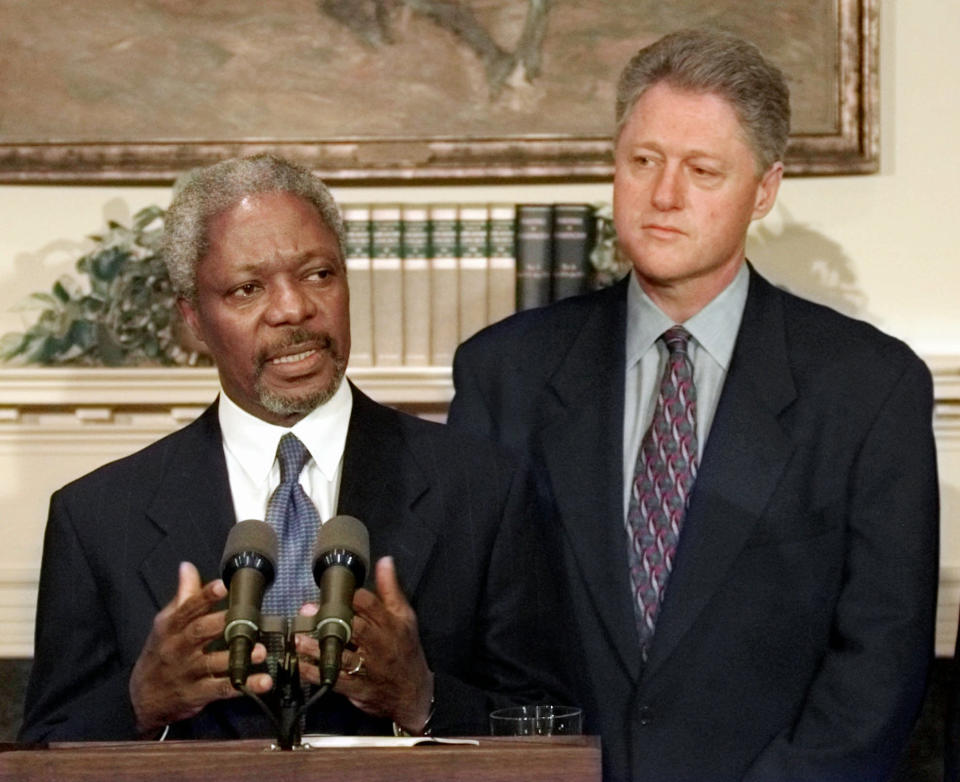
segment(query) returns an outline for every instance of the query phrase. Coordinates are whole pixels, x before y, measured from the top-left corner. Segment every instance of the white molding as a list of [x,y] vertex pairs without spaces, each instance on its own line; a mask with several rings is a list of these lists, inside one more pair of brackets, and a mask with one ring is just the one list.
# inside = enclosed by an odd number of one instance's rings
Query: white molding
[[938,657],[952,657],[954,652],[955,644],[960,613],[960,566],[947,565],[940,568],[937,613],[936,638],[936,653]]
[[952,400],[960,403],[960,355],[937,354],[925,356],[924,359],[930,369],[934,379],[935,393],[935,399],[944,401]]
[[[16,368],[2,367],[0,371],[0,408],[76,407],[91,406],[98,408],[185,405],[205,406],[213,400],[219,389],[216,370],[212,368],[103,368],[43,367]],[[447,404],[453,395],[451,372],[448,367],[360,367],[348,369],[348,377],[367,393],[386,404]]]
[[[214,368],[165,368],[1,367],[0,372],[0,409],[86,407],[106,409],[113,407],[138,407],[205,406],[212,401],[218,390],[217,374]],[[367,393],[384,404],[446,405],[454,395],[450,367],[358,367],[348,369],[347,376]],[[947,411],[956,406],[960,417],[960,355],[939,354],[924,357],[933,374],[936,400]],[[0,415],[0,424],[10,416]]]

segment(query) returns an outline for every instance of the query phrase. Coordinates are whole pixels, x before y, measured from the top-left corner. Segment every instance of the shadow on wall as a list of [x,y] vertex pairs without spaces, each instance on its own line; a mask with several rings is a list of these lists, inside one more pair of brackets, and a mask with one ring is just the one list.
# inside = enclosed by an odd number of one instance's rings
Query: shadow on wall
[[788,211],[781,205],[776,211],[782,222],[782,227],[776,229],[761,223],[752,230],[748,239],[747,254],[758,270],[778,285],[797,295],[828,306],[852,317],[877,323],[878,319],[867,311],[867,296],[858,286],[852,262],[840,244],[825,235],[792,220]]
[[[32,310],[29,305],[32,295],[39,291],[48,291],[55,281],[65,275],[76,278],[77,274],[76,264],[78,259],[91,250],[93,243],[83,239],[61,239],[53,240],[36,250],[17,253],[14,257],[11,273],[0,276],[0,334],[10,331],[22,331],[36,319],[36,301]],[[102,207],[102,222],[99,228],[91,227],[91,233],[107,234],[111,221],[129,226],[132,218],[130,205],[120,197],[108,200]]]
[[[76,261],[90,249],[90,243],[78,240],[59,239],[50,242],[38,250],[28,253],[19,253],[15,258],[14,279],[24,279],[30,281],[31,291],[38,288],[36,282],[37,270],[51,268],[54,280],[59,274],[74,274]],[[98,233],[106,233],[111,222],[130,226],[132,215],[130,206],[124,199],[117,197],[109,200],[102,205],[103,223]]]

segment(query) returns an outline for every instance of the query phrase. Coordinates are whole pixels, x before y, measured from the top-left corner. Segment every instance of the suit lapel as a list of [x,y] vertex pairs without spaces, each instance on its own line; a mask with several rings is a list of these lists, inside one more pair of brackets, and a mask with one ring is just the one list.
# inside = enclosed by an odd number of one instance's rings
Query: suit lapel
[[557,509],[593,609],[629,674],[635,679],[639,671],[639,657],[629,581],[622,504],[624,354],[627,286],[625,281],[595,297],[592,308],[563,361],[550,379],[550,393],[543,401],[543,426],[537,434]]
[[163,472],[157,485],[156,495],[147,510],[147,515],[160,532],[160,541],[141,564],[141,573],[159,609],[174,596],[170,589],[171,581],[175,585],[179,562],[186,560],[196,565],[204,582],[219,577],[219,563],[224,542],[235,517],[217,415],[217,404],[212,404],[201,417],[182,431],[161,465]]
[[657,627],[645,674],[653,675],[661,663],[671,654],[722,582],[730,577],[729,569],[757,524],[795,447],[779,422],[779,416],[796,396],[788,359],[781,299],[777,290],[751,270],[750,288],[736,345],[698,475]]
[[407,597],[412,599],[437,537],[433,519],[442,517],[419,510],[429,499],[429,482],[418,460],[423,457],[409,446],[399,413],[375,403],[351,384],[353,406],[346,442],[337,513],[355,516],[367,526],[371,544],[371,568],[378,558],[388,555],[394,557],[400,582]]

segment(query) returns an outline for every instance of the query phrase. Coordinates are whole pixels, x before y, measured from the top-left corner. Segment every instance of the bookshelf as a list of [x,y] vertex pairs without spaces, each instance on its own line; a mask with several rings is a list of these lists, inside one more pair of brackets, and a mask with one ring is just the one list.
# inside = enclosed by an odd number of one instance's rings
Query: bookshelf
[[595,206],[588,204],[352,204],[344,208],[347,265],[351,291],[352,357],[353,367],[449,367],[456,346],[487,325],[521,309],[548,304],[556,299],[585,292],[598,281],[594,269],[598,216]]

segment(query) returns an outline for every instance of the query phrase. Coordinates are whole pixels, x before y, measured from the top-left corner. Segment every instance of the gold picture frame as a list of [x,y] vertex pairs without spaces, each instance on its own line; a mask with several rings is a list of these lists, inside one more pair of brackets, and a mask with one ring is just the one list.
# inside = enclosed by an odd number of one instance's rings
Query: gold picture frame
[[[474,21],[473,40],[453,22],[420,10],[431,3],[384,0],[350,4],[347,0],[210,0],[201,4],[162,0],[130,5],[126,0],[88,0],[80,7],[55,0],[0,0],[0,43],[8,64],[0,73],[0,183],[168,183],[184,170],[234,155],[271,151],[303,162],[331,182],[360,184],[444,182],[604,180],[612,175],[611,140],[613,92],[618,71],[636,49],[676,26],[707,25],[725,28],[752,39],[787,73],[793,97],[794,128],[786,160],[788,174],[867,174],[878,170],[878,0],[781,0],[760,6],[750,0],[577,0],[471,0],[433,5],[462,8]],[[538,39],[523,40],[534,7],[547,8]],[[361,18],[359,8],[384,9],[383,20]]]

